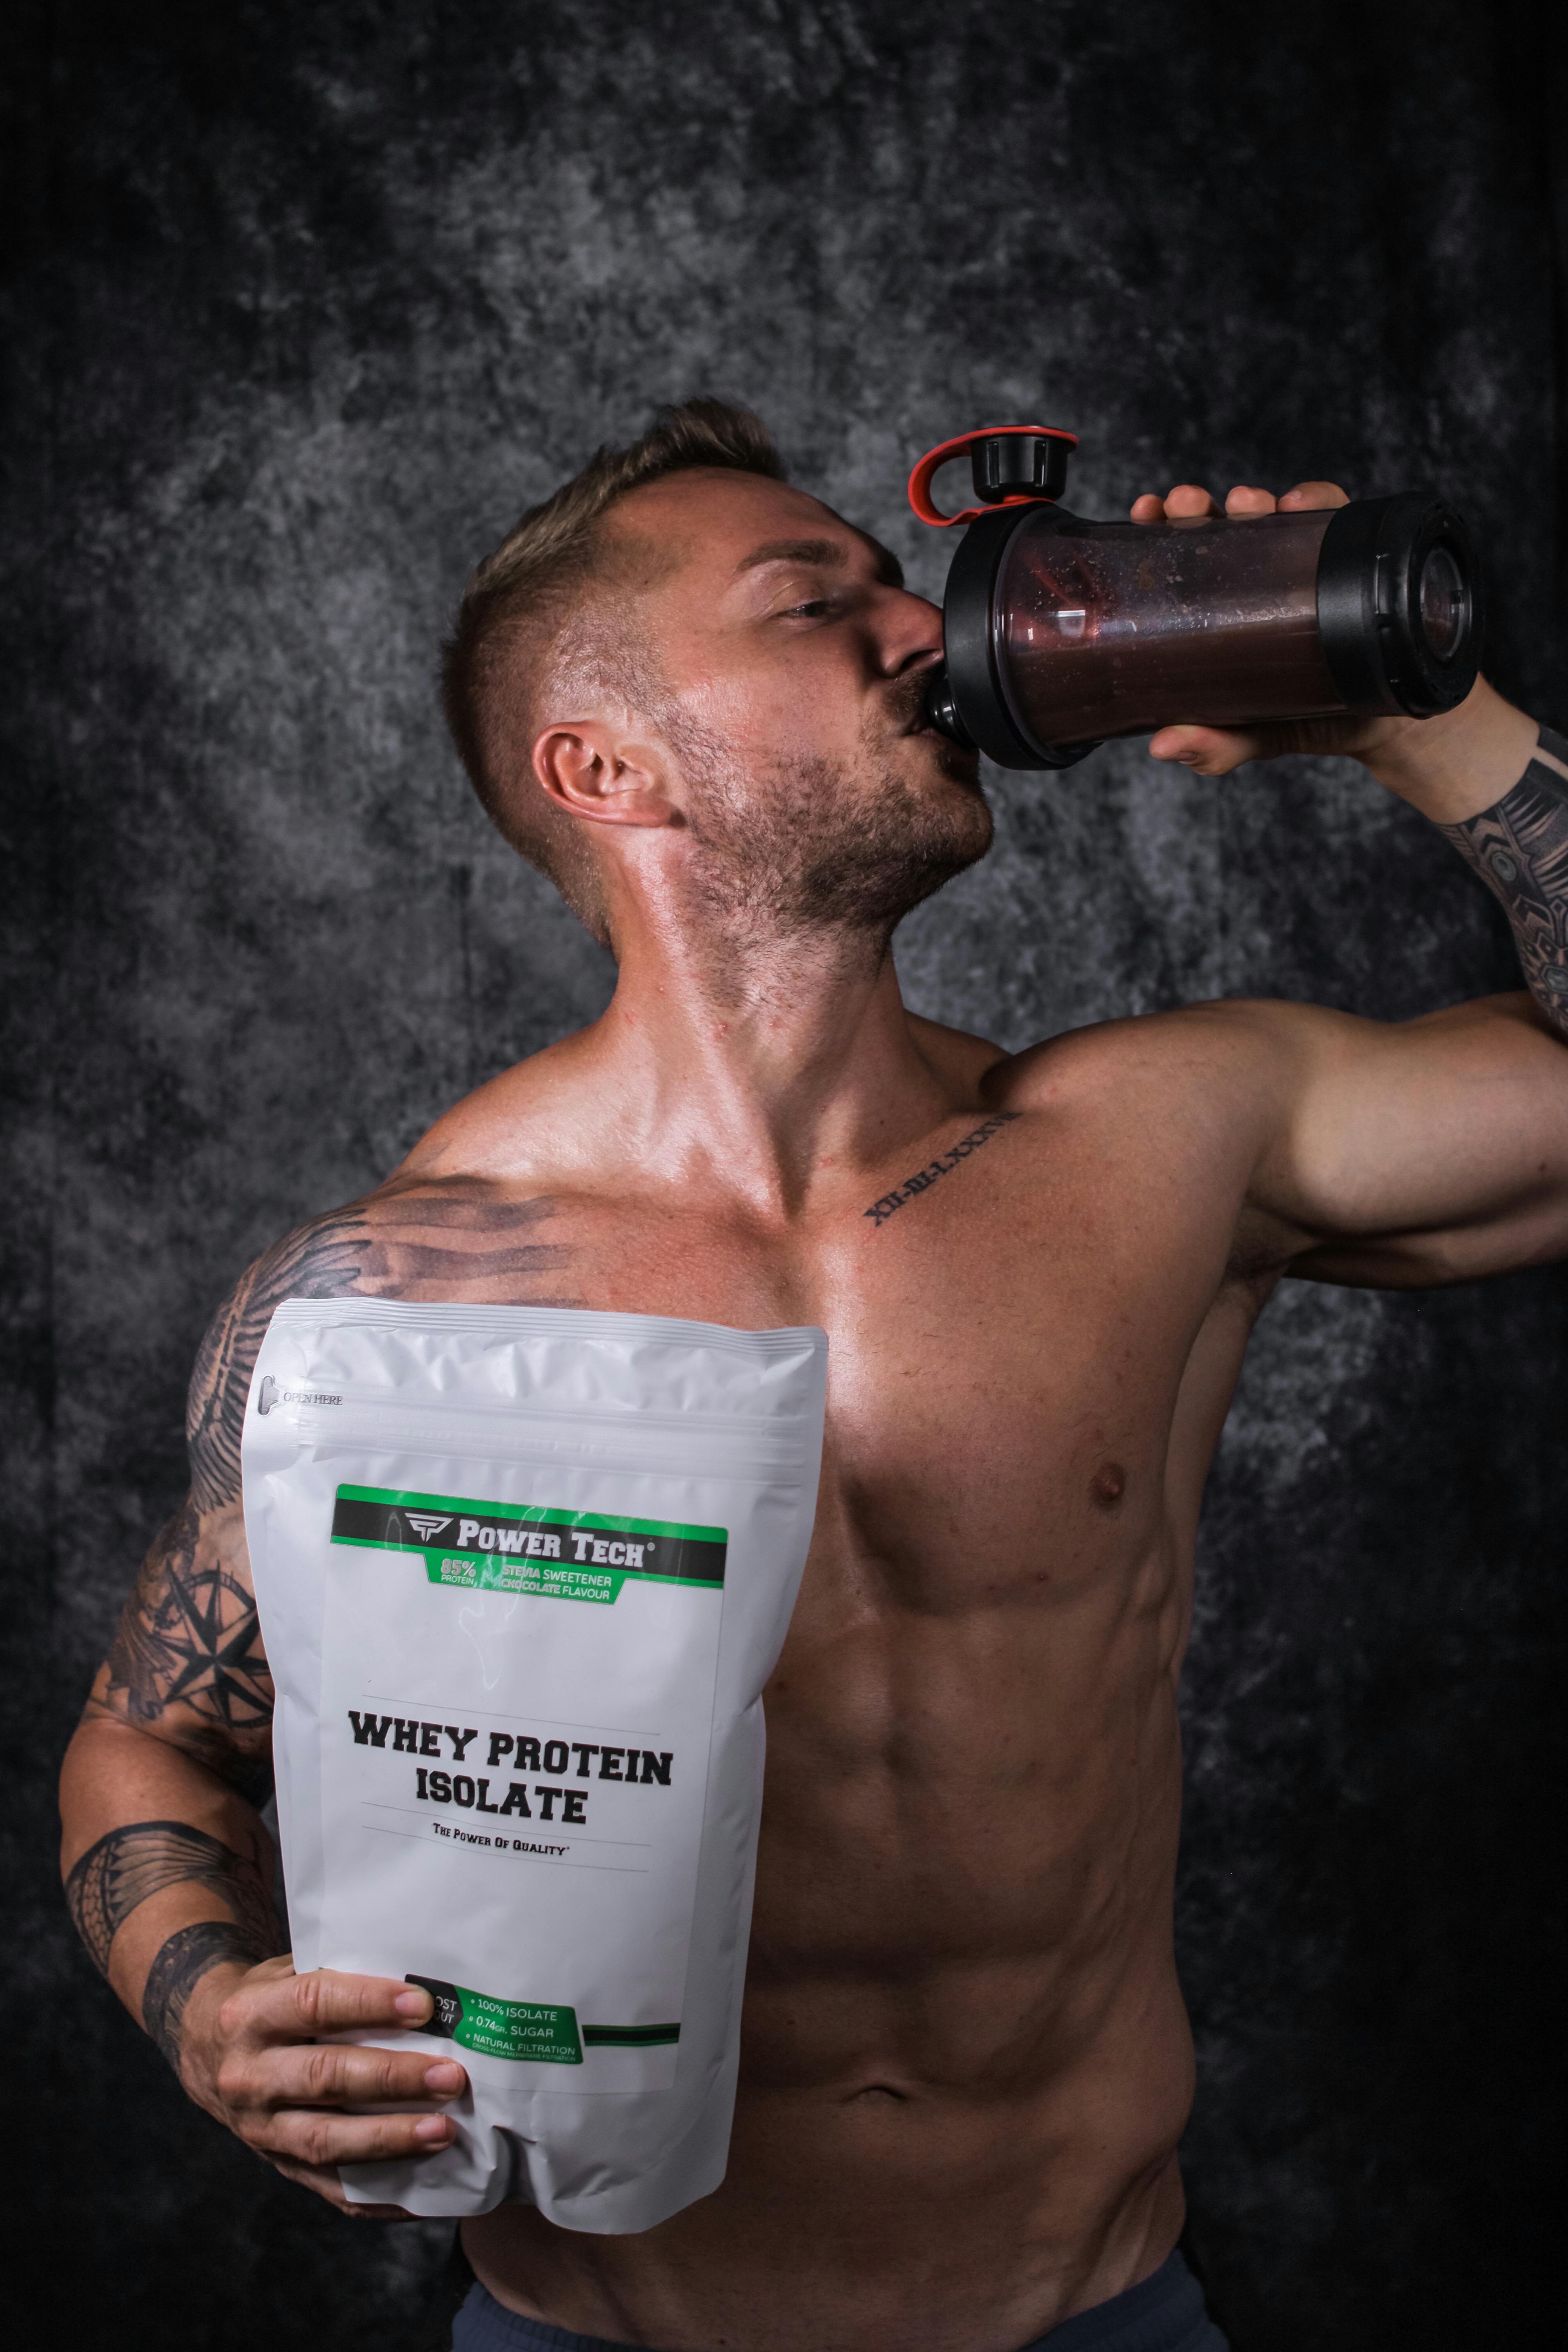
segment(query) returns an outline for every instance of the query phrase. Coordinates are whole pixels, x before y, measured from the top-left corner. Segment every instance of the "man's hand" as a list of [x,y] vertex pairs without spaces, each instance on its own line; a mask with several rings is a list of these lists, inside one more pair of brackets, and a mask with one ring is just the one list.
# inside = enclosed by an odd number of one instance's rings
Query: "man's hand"
[[336,2175],[340,2164],[405,2158],[437,2152],[453,2143],[458,2127],[449,2114],[348,2115],[342,2108],[453,2100],[468,2087],[461,2065],[424,2053],[317,2042],[316,2036],[346,2032],[418,2029],[432,2014],[432,1998],[422,1989],[390,1979],[320,1970],[300,1977],[284,1957],[243,1971],[231,1964],[211,1968],[194,1990],[182,2019],[178,2069],[188,2094],[286,2177],[312,2189],[348,2215],[372,2219],[409,2219],[401,2208],[350,2203]]
[[[1533,753],[1536,724],[1505,701],[1482,679],[1468,697],[1457,709],[1425,721],[1401,714],[1303,719],[1238,730],[1183,724],[1163,728],[1151,740],[1150,754],[1211,776],[1226,774],[1247,761],[1299,753],[1356,757],[1383,784],[1439,824],[1458,824],[1492,806],[1519,778]],[[1226,516],[1246,517],[1339,507],[1348,502],[1345,491],[1330,482],[1313,481],[1299,484],[1279,499],[1260,488],[1237,486],[1226,495]],[[1163,498],[1148,493],[1133,502],[1131,519],[1138,523],[1215,515],[1221,510],[1206,488],[1183,484]]]

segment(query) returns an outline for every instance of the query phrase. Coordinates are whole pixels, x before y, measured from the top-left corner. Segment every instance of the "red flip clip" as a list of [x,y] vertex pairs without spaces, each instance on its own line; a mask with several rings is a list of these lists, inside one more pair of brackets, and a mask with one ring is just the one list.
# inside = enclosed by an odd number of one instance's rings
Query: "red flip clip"
[[989,504],[967,508],[950,515],[940,513],[931,501],[931,485],[936,470],[982,440],[1024,436],[1065,443],[1069,452],[1079,446],[1078,436],[1063,429],[1026,425],[975,429],[942,444],[923,455],[911,472],[908,487],[909,500],[917,518],[930,525],[945,528],[968,523],[1005,507],[1050,502],[1038,493],[1012,493]]

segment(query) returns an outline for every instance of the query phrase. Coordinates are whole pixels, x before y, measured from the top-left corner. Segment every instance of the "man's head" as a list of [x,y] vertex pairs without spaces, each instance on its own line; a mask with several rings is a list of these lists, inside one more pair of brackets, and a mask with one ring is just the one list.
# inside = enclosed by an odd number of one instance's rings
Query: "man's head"
[[769,436],[750,412],[700,399],[672,411],[627,450],[601,449],[576,478],[525,516],[469,583],[446,660],[446,707],[456,741],[483,803],[508,840],[553,881],[592,930],[614,940],[633,896],[663,899],[721,932],[849,929],[883,943],[901,914],[985,851],[992,830],[973,761],[921,722],[924,677],[942,648],[940,614],[904,590],[895,559],[819,502],[789,487]]

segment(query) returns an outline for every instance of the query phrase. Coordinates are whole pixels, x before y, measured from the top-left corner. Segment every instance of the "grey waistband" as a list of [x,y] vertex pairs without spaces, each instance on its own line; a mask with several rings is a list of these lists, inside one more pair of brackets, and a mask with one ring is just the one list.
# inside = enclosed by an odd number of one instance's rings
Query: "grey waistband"
[[[1121,2295],[1080,2314],[1023,2347],[1021,2352],[1226,2352],[1226,2340],[1206,2315],[1202,2292],[1179,2253],[1173,2253],[1158,2272]],[[575,2334],[508,2311],[481,2285],[474,2285],[453,2326],[453,2352],[636,2352],[622,2342]]]

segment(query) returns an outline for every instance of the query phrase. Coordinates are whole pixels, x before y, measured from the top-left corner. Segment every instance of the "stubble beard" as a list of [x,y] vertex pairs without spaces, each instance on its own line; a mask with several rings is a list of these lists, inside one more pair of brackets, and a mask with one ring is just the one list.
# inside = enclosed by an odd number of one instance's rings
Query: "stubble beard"
[[742,787],[729,747],[686,727],[679,747],[685,772],[701,786],[687,819],[695,854],[689,873],[704,914],[735,938],[840,936],[879,957],[902,917],[986,854],[993,837],[994,822],[969,754],[938,738],[942,787],[916,788],[889,756],[919,704],[912,679],[890,696],[883,717],[867,719],[860,754],[847,761],[815,755],[777,758],[760,773],[752,761]]

